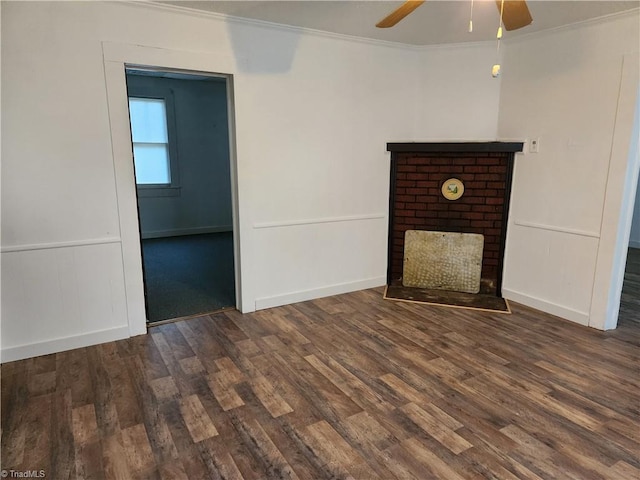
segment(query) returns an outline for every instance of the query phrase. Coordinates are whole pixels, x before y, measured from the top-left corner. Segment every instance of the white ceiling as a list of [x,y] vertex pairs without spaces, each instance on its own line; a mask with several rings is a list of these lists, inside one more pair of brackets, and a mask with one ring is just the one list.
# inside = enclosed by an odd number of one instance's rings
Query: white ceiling
[[[475,0],[473,11],[474,32],[468,33],[471,0],[429,0],[394,27],[380,30],[374,25],[403,2],[399,1],[361,1],[357,0],[331,1],[308,0],[304,1],[211,1],[178,0],[161,2],[216,13],[360,37],[414,45],[426,45],[486,41],[495,38],[499,15],[495,0]],[[554,28],[620,12],[640,8],[640,0],[608,1],[590,1],[574,0],[564,1],[542,0],[528,0],[528,5],[534,20],[532,24],[519,30],[505,33],[505,38]]]

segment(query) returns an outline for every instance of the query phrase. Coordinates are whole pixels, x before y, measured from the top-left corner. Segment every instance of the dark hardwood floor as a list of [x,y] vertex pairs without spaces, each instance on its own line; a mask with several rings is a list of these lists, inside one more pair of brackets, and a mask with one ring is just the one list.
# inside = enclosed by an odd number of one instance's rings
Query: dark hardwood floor
[[620,330],[605,333],[586,328],[514,304],[510,315],[383,301],[380,288],[242,315],[234,311],[153,327],[145,336],[2,365],[2,469],[45,471],[46,478],[279,479],[581,479],[640,479],[639,374],[640,330],[635,306],[624,307]]

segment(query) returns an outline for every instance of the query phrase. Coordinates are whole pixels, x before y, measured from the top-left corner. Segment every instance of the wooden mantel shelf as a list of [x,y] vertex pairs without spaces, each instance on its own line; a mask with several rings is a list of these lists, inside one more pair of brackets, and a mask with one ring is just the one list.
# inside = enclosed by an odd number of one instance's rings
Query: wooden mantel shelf
[[430,152],[503,152],[509,152],[514,153],[523,151],[524,142],[410,142],[406,143],[387,143],[387,151],[392,152],[417,152],[421,153]]

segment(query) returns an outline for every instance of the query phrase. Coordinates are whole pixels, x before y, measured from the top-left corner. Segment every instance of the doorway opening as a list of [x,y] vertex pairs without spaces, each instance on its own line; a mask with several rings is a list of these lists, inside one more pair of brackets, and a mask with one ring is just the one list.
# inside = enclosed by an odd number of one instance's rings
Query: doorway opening
[[230,143],[230,80],[229,76],[128,67],[126,71],[126,80],[137,198],[138,220],[143,271],[146,318],[149,323],[204,314],[236,306],[233,203]]
[[[634,328],[636,333],[640,327],[640,188],[636,188],[636,193],[625,268],[624,278],[621,295],[620,307],[618,321],[618,328],[622,328],[627,330]],[[638,186],[640,187],[640,177]]]

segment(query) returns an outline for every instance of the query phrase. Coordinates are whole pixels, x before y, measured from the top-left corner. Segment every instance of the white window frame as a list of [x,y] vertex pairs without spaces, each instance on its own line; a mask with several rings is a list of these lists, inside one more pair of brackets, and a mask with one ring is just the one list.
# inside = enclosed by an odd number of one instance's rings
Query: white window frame
[[[168,184],[138,184],[136,180],[136,188],[139,197],[150,197],[179,196],[181,192],[179,170],[179,158],[177,144],[177,137],[175,113],[175,103],[173,90],[168,88],[128,87],[128,98],[157,99],[164,101],[167,126],[167,145],[168,151],[171,182]],[[133,149],[133,137],[131,141]]]

